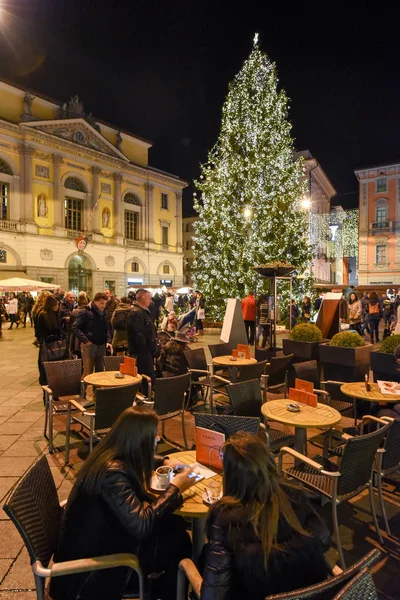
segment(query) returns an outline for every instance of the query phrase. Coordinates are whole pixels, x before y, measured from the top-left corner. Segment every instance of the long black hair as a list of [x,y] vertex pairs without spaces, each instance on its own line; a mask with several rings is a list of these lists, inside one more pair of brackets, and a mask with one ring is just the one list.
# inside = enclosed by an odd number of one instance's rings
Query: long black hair
[[138,483],[138,493],[145,495],[150,483],[153,467],[154,449],[158,423],[158,417],[152,409],[144,406],[135,406],[127,409],[120,415],[109,433],[99,444],[85,462],[78,475],[77,480],[81,483],[88,494],[95,495],[100,495],[104,475],[109,467],[117,461],[121,462],[130,475]]

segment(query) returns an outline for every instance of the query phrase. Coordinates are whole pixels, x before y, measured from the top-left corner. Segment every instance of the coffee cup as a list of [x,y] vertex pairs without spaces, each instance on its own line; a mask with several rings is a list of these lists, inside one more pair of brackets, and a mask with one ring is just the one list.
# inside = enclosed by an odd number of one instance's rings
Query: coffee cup
[[161,466],[156,469],[156,473],[158,484],[161,489],[166,489],[171,482],[173,475],[173,468],[168,466]]

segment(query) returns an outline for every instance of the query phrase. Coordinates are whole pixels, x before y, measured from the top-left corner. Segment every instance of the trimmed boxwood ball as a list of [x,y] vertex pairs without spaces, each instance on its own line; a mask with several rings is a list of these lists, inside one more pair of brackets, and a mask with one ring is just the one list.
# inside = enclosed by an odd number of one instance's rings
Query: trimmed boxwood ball
[[366,345],[364,340],[358,333],[354,332],[347,331],[343,332],[334,335],[330,343],[331,347],[332,346],[347,348],[354,348],[364,346]]
[[320,330],[316,325],[309,323],[303,323],[295,326],[291,331],[288,338],[296,341],[311,342],[317,342],[322,340],[322,334]]
[[379,350],[380,352],[389,354],[393,354],[396,349],[400,344],[400,335],[393,335],[384,339],[381,344]]

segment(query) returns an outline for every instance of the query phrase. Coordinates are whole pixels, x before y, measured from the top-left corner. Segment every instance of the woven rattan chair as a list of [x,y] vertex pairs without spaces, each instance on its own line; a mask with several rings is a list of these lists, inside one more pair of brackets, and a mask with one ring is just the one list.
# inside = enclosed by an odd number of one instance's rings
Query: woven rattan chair
[[144,599],[143,580],[137,557],[131,554],[117,554],[56,563],[48,566],[57,547],[63,509],[59,504],[57,492],[48,461],[46,456],[41,456],[30,468],[14,487],[9,495],[3,508],[20,533],[28,552],[35,581],[37,600],[45,600],[45,579],[51,577],[57,577],[65,575],[119,567],[125,567],[137,573],[139,580],[139,594],[125,597]]
[[263,361],[241,367],[238,375],[235,382],[242,382],[257,379],[261,380],[263,388],[266,388],[267,381],[266,370],[269,363],[267,360]]
[[287,396],[287,380],[288,370],[294,355],[288,355],[276,357],[272,357],[267,365],[266,374],[267,374],[266,393],[269,391],[278,391],[283,389],[285,399]]
[[380,543],[383,543],[377,520],[373,496],[373,469],[375,458],[378,457],[378,464],[381,465],[381,455],[386,451],[381,447],[392,423],[389,423],[375,432],[357,437],[346,436],[349,438],[344,446],[342,455],[338,466],[327,459],[317,456],[312,460],[292,449],[284,447],[280,450],[279,468],[282,473],[282,459],[284,454],[291,454],[296,460],[295,466],[284,469],[286,475],[299,481],[332,502],[332,514],[341,566],[345,569],[345,562],[340,538],[337,509],[338,505],[355,497],[365,490],[369,489],[370,506],[376,530]]
[[359,573],[337,594],[333,600],[378,600],[379,598],[371,573],[366,567]]
[[[226,388],[230,400],[232,412],[236,416],[241,416],[261,418],[261,408],[263,403],[261,381],[258,379],[230,384]],[[294,446],[295,439],[293,435],[277,429],[271,428],[265,420],[264,423],[265,427],[270,449],[273,454],[278,453],[281,447],[286,446]]]
[[[108,433],[114,423],[123,411],[133,405],[135,398],[140,386],[140,382],[132,385],[119,387],[96,388],[96,400],[95,407],[90,410],[86,410],[79,402],[74,399],[70,399],[67,413],[66,434],[65,465],[69,463],[70,429],[71,421],[78,423],[89,432],[89,443],[90,453],[93,449],[93,441],[95,437],[100,437]],[[73,413],[71,412],[72,408],[78,409]]]
[[118,371],[120,370],[120,366],[124,361],[124,356],[104,356],[103,358],[105,370],[108,371]]
[[166,420],[179,416],[181,416],[181,424],[184,443],[184,449],[188,448],[185,424],[184,410],[190,401],[191,379],[190,373],[172,377],[158,379],[154,390],[153,399],[153,407],[158,416],[162,426],[161,437],[169,444],[180,449],[183,447],[165,435],[165,424]]
[[[347,589],[343,587],[359,573],[370,569],[378,560],[381,554],[379,550],[374,549],[348,569],[335,576],[330,578],[323,582],[299,590],[266,596],[265,600],[304,600],[309,598],[313,600],[333,600],[335,595],[341,590]],[[201,586],[203,581],[201,576],[192,560],[188,559],[184,559],[179,563],[178,578],[178,585],[177,600],[186,600],[186,579],[189,580],[195,599],[200,597]],[[361,597],[355,596],[353,600],[369,600],[369,596],[365,595]],[[375,600],[375,596],[372,596],[372,600]]]
[[46,375],[47,385],[41,386],[44,392],[45,412],[44,436],[49,438],[49,452],[53,453],[53,440],[54,436],[53,423],[53,415],[67,412],[69,399],[80,400],[81,404],[83,403],[84,389],[82,382],[82,360],[69,360],[44,362],[43,365]]
[[195,413],[195,426],[217,431],[225,434],[226,439],[238,432],[243,431],[254,434],[258,433],[260,426],[260,420],[256,417],[242,417],[231,415],[217,415],[201,413]]
[[[389,524],[386,513],[383,496],[382,484],[382,480],[391,475],[400,469],[400,419],[396,419],[392,421],[392,425],[386,436],[384,448],[386,450],[382,456],[382,465],[376,464],[374,470],[375,480],[378,491],[381,510],[385,525],[386,530],[388,535],[391,535]],[[391,422],[391,419],[387,417],[381,417],[381,420]]]
[[221,356],[230,355],[232,351],[232,346],[228,344],[224,343],[221,343],[217,344],[213,344],[208,346],[211,354],[212,359],[213,358]]

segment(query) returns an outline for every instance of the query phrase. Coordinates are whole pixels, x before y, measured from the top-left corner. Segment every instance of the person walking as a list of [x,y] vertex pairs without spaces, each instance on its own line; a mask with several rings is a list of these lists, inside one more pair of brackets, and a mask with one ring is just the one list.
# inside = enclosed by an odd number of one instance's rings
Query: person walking
[[203,321],[205,318],[205,299],[202,293],[196,290],[196,300],[195,304],[196,308],[196,333],[199,335],[204,335]]
[[114,354],[123,356],[128,350],[128,344],[127,323],[130,310],[131,310],[132,304],[128,297],[122,297],[113,314],[111,322],[113,330],[112,346]]
[[19,318],[18,300],[13,293],[12,294],[11,292],[9,301],[6,307],[7,313],[9,317],[10,321],[10,324],[9,329],[13,328],[14,323],[16,324],[16,328],[18,328],[20,319]]
[[362,336],[361,324],[361,320],[362,306],[361,300],[359,300],[355,292],[352,292],[350,295],[348,305],[348,318],[351,331],[354,330]]
[[49,359],[46,348],[46,344],[58,341],[64,338],[65,340],[65,334],[63,334],[59,309],[59,302],[53,294],[49,294],[46,298],[42,309],[35,324],[35,335],[39,343],[39,355],[38,359],[39,377],[39,381],[40,385],[45,385],[47,381],[42,363]]
[[106,348],[112,350],[110,329],[105,310],[108,300],[108,296],[104,293],[97,293],[92,302],[85,307],[78,315],[72,326],[72,330],[76,338],[80,341],[84,372],[84,376],[91,374],[95,370],[96,372],[104,370],[104,365],[103,358],[106,354]]
[[79,292],[77,300],[77,306],[73,310],[71,314],[70,323],[71,333],[69,341],[69,345],[70,353],[77,358],[82,358],[80,346],[80,341],[76,338],[72,329],[72,326],[80,312],[89,304],[89,301],[85,293],[86,292]]
[[253,291],[249,291],[248,294],[241,302],[242,313],[245,325],[246,333],[249,345],[254,345],[255,337],[256,313],[256,302]]
[[259,300],[258,314],[259,320],[259,334],[262,335],[262,342],[260,346],[261,348],[265,348],[267,341],[270,336],[269,308],[267,296],[264,293]]
[[107,302],[105,312],[109,323],[111,324],[113,314],[119,302],[118,298],[112,294],[111,290],[107,288],[104,292],[107,298]]
[[65,294],[65,295],[60,302],[60,317],[62,326],[69,339],[71,334],[71,318],[72,312],[76,305],[76,297],[74,292],[70,291]]
[[168,312],[172,312],[174,309],[174,299],[171,293],[168,293],[166,299],[165,304],[165,308]]
[[306,296],[305,296],[302,302],[301,309],[302,307],[302,319],[306,322],[310,322],[311,316],[311,301],[310,297]]
[[368,325],[370,329],[371,341],[372,345],[374,342],[374,336],[377,344],[380,342],[379,337],[379,326],[382,316],[379,298],[376,292],[371,292],[368,305]]
[[383,303],[383,309],[384,327],[388,329],[390,328],[391,320],[392,320],[392,316],[394,313],[393,309],[394,305],[390,299],[385,295],[384,294]]
[[24,322],[23,327],[26,328],[27,317],[29,316],[30,324],[32,328],[33,326],[32,311],[34,304],[34,300],[30,292],[27,292],[25,298],[25,304],[23,309],[24,315]]
[[3,318],[5,318],[6,313],[6,309],[4,303],[3,298],[0,298],[0,335],[2,335],[2,330]]
[[295,300],[295,299],[292,298],[291,303],[291,328],[292,328],[297,324],[297,320],[299,316],[299,308]]
[[[151,378],[153,386],[156,380],[154,368],[154,359],[158,357],[158,348],[156,338],[156,334],[149,307],[151,300],[151,293],[141,287],[136,294],[136,300],[133,304],[128,316],[127,323],[128,345],[128,350],[130,355],[136,358],[138,371],[140,374],[144,374]],[[147,393],[147,382],[143,382],[144,393]]]
[[362,307],[361,320],[362,321],[361,334],[365,335],[366,330],[369,335],[371,333],[370,332],[368,324],[368,315],[369,297],[367,293],[364,293],[363,297],[361,300]]

